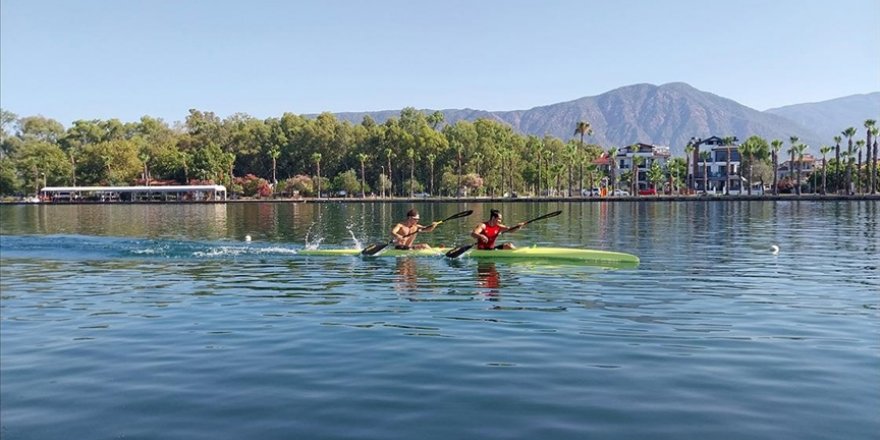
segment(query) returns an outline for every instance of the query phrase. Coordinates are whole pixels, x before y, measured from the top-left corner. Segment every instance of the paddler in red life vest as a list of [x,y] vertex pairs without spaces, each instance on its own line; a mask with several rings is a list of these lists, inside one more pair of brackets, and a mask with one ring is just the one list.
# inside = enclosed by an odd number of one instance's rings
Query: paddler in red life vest
[[501,223],[502,217],[501,212],[493,208],[490,212],[490,219],[479,225],[472,231],[471,236],[477,240],[477,248],[485,250],[506,250],[515,249],[515,246],[509,242],[497,245],[495,244],[496,240],[500,233],[505,232],[512,232],[524,226],[525,222],[520,223],[512,227],[508,227]]
[[430,245],[423,243],[414,243],[419,232],[432,232],[436,227],[438,222],[435,222],[428,226],[418,225],[420,217],[417,210],[412,209],[407,212],[407,218],[402,222],[395,225],[391,232],[392,236],[394,237],[395,249],[404,250],[408,250],[431,249]]

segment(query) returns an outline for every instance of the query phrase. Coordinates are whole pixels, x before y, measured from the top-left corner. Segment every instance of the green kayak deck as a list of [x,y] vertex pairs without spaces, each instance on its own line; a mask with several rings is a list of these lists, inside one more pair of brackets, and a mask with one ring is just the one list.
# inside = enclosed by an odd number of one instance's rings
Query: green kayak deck
[[[635,255],[619,252],[587,249],[552,247],[530,247],[511,250],[483,250],[473,249],[462,256],[477,259],[506,259],[537,260],[550,261],[555,260],[610,263],[623,264],[639,264],[639,258]],[[422,250],[406,250],[386,249],[375,256],[386,257],[418,257],[441,256],[452,248],[434,248]],[[301,250],[296,253],[300,255],[309,256],[360,256],[360,250],[354,249],[317,249],[313,250]]]

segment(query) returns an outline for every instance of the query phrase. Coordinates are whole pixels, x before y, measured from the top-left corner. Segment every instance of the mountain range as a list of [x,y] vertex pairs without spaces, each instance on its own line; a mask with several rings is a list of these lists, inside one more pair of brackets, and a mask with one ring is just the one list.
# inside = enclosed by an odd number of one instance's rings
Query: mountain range
[[[833,137],[849,126],[857,127],[861,136],[865,119],[880,119],[880,92],[846,97],[817,103],[799,104],[772,109],[762,112],[717,95],[697,89],[685,83],[678,82],[660,85],[638,84],[623,87],[598,95],[524,110],[504,111],[490,111],[467,109],[441,109],[447,123],[482,118],[490,118],[507,124],[520,133],[539,136],[550,135],[566,140],[574,138],[574,129],[578,121],[589,121],[594,133],[584,141],[608,147],[629,145],[638,142],[669,147],[674,155],[681,155],[690,137],[737,136],[741,141],[752,135],[758,135],[768,140],[779,139],[788,143],[789,137],[795,135],[815,153],[822,144],[832,144]],[[367,114],[379,123],[399,115],[399,109],[384,111],[335,113],[337,118],[359,124]],[[421,109],[426,113],[434,113],[429,109]]]

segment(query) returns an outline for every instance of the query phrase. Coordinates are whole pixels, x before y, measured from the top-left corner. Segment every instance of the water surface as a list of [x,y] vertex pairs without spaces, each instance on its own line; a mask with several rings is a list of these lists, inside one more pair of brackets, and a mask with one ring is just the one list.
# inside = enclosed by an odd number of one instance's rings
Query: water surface
[[519,244],[598,248],[639,254],[642,264],[634,269],[526,262],[449,261],[437,258],[327,258],[296,255],[304,246],[353,247],[382,238],[385,230],[411,206],[400,204],[303,204],[0,206],[0,432],[3,438],[266,438],[557,438],[870,439],[880,430],[880,274],[877,202],[787,202],[454,204],[418,205],[425,220],[442,218],[464,209],[475,209],[474,218],[447,223],[419,240],[449,246],[466,243],[467,231],[492,208],[500,206],[511,223],[562,208],[564,214],[509,236]]

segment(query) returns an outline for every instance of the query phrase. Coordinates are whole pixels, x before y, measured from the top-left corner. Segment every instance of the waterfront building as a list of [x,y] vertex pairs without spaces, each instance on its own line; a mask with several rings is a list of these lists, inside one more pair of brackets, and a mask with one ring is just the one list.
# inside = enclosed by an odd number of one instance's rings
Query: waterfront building
[[616,158],[618,165],[618,173],[621,173],[632,170],[634,157],[639,157],[643,158],[639,166],[639,175],[638,186],[640,193],[645,192],[652,192],[653,189],[647,175],[647,171],[655,162],[665,169],[666,165],[671,156],[670,151],[668,147],[642,143],[637,143],[621,148],[618,152]]
[[[726,145],[723,138],[717,136],[713,136],[706,139],[698,139],[693,143],[696,147],[694,156],[696,161],[694,168],[697,174],[693,176],[695,189],[701,192],[739,194],[747,192],[744,177],[740,175],[740,171],[742,159],[739,150],[738,139],[734,137],[732,145]],[[710,158],[705,165],[708,169],[708,189],[704,183],[704,162],[697,157],[701,149],[710,152]],[[728,154],[730,154],[730,168],[728,171]],[[729,181],[729,192],[727,189]]]
[[84,186],[62,187],[45,187],[40,190],[40,200],[44,202],[159,202],[182,201],[202,201],[207,202],[224,201],[228,198],[225,186],[219,185],[171,185],[169,186]]

